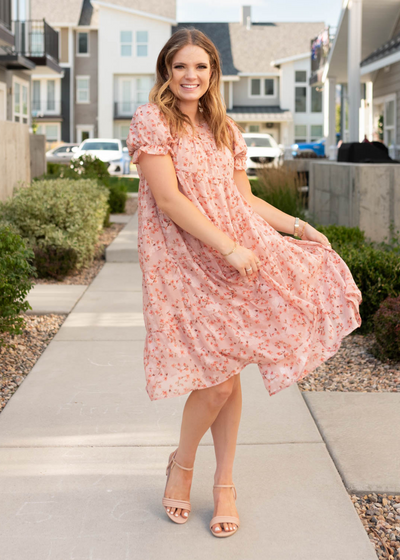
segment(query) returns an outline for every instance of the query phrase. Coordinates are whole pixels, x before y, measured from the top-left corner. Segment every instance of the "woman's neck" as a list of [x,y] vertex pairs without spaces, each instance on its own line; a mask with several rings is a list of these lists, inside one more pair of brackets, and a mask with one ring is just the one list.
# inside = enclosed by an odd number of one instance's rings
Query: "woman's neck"
[[182,112],[188,116],[194,125],[201,123],[202,117],[198,107],[198,100],[187,102],[180,100],[179,107]]

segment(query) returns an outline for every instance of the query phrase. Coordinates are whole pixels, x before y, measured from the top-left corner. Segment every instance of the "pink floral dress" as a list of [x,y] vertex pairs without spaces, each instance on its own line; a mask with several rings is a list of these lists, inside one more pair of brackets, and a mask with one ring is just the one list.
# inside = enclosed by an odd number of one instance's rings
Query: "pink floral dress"
[[259,273],[245,278],[215,250],[181,228],[159,209],[139,165],[138,250],[142,275],[144,319],[147,333],[144,350],[146,389],[151,400],[169,398],[222,383],[251,363],[257,363],[266,388],[272,396],[299,380],[337,352],[343,338],[362,324],[358,307],[363,299],[347,265],[335,251],[317,242],[296,239],[282,235],[256,213],[237,188],[233,178],[234,169],[246,169],[246,144],[239,130],[235,126],[234,139],[234,157],[227,147],[218,151],[211,131],[206,123],[196,127],[196,138],[191,132],[180,138],[172,136],[164,116],[154,102],[139,106],[132,119],[127,144],[133,162],[137,163],[141,152],[172,156],[180,191],[212,222],[234,240],[253,251],[260,261]]

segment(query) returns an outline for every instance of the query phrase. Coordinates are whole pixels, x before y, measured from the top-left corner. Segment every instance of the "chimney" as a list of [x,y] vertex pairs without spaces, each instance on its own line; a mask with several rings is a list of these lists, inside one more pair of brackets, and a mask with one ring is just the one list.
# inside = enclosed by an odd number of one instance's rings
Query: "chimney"
[[242,6],[241,19],[241,21],[242,25],[246,27],[246,29],[250,29],[251,25],[251,6]]

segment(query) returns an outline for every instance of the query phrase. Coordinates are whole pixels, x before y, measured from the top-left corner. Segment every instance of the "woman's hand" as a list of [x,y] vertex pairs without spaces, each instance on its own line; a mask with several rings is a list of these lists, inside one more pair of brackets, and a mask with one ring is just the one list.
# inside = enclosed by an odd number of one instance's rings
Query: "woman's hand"
[[314,227],[307,223],[305,226],[302,238],[304,240],[306,240],[318,242],[324,245],[325,246],[331,247],[331,245],[328,239],[325,235],[314,228]]
[[239,271],[241,276],[250,276],[258,271],[258,266],[257,266],[260,262],[257,256],[250,250],[238,244],[237,243],[236,249],[228,256],[224,257],[226,261]]

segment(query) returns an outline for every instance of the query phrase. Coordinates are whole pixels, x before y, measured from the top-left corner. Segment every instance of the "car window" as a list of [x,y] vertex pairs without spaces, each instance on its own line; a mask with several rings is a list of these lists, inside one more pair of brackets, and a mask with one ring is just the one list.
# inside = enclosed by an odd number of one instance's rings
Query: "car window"
[[273,147],[269,138],[255,137],[244,137],[245,141],[248,147]]
[[56,154],[64,153],[68,151],[68,148],[64,146],[62,147],[60,147],[56,149],[53,153]]
[[85,142],[82,146],[81,150],[99,150],[118,151],[119,147],[118,143],[114,142]]

